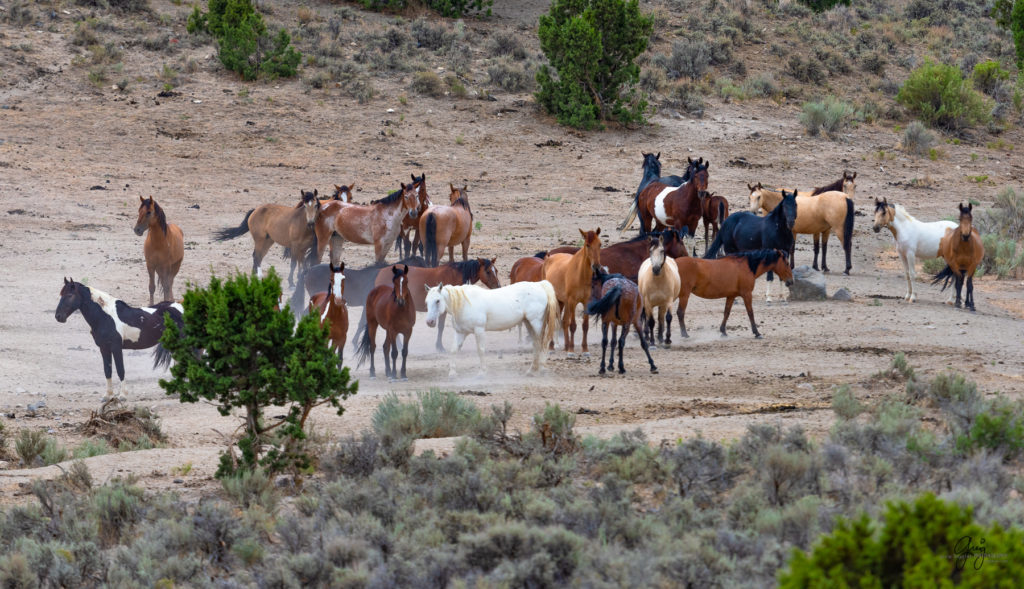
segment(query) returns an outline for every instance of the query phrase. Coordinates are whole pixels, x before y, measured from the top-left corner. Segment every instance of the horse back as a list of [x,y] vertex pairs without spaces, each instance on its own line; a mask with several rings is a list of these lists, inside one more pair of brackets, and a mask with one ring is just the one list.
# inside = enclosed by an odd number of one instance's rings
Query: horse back
[[526,257],[518,260],[514,263],[510,272],[510,283],[529,282],[539,282],[542,278],[542,270],[544,259],[533,257]]

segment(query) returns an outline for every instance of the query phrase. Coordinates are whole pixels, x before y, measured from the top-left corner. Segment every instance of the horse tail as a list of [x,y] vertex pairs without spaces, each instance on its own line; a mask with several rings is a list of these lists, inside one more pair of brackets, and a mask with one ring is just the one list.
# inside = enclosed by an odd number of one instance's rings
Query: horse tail
[[559,304],[553,285],[548,280],[542,280],[538,283],[545,292],[547,299],[547,303],[541,336],[541,346],[546,345],[548,341],[553,341],[556,331],[560,327]]
[[371,354],[371,345],[369,333],[368,329],[364,329],[362,338],[354,338],[353,345],[356,349],[355,359],[357,368],[362,366],[366,360]]
[[361,336],[367,333],[366,309],[366,305],[364,304],[358,325],[352,341],[353,349],[358,352],[361,341]]
[[624,221],[617,227],[617,231],[624,231],[632,224],[637,215],[638,207],[638,200],[640,192],[638,189],[638,191]]
[[721,250],[724,232],[720,229],[717,236],[716,236],[711,244],[707,249],[703,258],[706,259],[712,259],[717,257],[718,251]]
[[718,214],[717,222],[722,223],[727,218],[726,205],[726,201],[723,199],[719,201]]
[[242,222],[238,227],[221,229],[214,233],[215,239],[217,241],[224,241],[236,238],[249,232],[248,221],[255,209],[250,209],[246,214]]
[[168,350],[159,342],[153,352],[153,369],[165,369],[169,367],[172,360],[172,356],[169,350]]
[[616,285],[611,288],[599,299],[593,300],[587,304],[586,309],[587,314],[594,315],[602,315],[618,305],[622,293],[620,286]]
[[425,234],[424,241],[425,255],[429,267],[438,267],[437,223],[436,215],[430,212],[427,216],[425,224]]
[[955,277],[955,275],[951,267],[947,264],[945,268],[936,275],[932,281],[933,285],[943,282],[940,292],[945,290],[948,285],[950,280]]
[[848,257],[851,253],[852,243],[853,227],[855,214],[854,209],[854,204],[852,199],[848,197],[846,199],[846,214],[844,222],[844,232],[843,247]]
[[297,318],[301,318],[306,313],[305,304],[305,279],[308,269],[307,267],[299,271],[296,278],[296,286],[290,300],[291,309]]

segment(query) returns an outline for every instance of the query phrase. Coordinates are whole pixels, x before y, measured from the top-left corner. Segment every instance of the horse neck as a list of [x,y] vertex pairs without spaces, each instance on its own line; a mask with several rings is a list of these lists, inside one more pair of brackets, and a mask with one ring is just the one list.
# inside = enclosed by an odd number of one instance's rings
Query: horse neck
[[594,261],[588,259],[586,243],[572,257],[570,261],[572,270],[580,280],[585,280],[589,285],[589,280],[593,273],[592,265]]
[[116,309],[116,305],[117,299],[110,295],[102,291],[83,286],[83,294],[88,294],[88,297],[83,295],[79,310],[90,326],[110,316],[104,309],[104,305],[108,304]]

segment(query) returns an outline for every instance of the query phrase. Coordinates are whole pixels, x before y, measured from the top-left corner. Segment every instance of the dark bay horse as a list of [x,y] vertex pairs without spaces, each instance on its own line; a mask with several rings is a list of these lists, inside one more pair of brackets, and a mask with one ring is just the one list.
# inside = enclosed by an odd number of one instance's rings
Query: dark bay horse
[[946,267],[934,277],[933,284],[943,281],[943,291],[950,279],[954,279],[956,292],[955,305],[958,309],[961,305],[961,294],[965,281],[967,286],[964,306],[971,311],[975,311],[973,291],[973,276],[984,255],[984,246],[977,229],[973,228],[972,204],[965,205],[959,203],[959,221],[957,229],[948,229],[939,244],[939,253],[947,263]]
[[836,181],[824,186],[814,188],[810,193],[812,197],[826,192],[834,191],[843,192],[852,198],[855,193],[855,179],[858,173],[844,170],[842,176]]
[[[637,280],[640,267],[649,256],[649,242],[651,238],[662,238],[667,256],[674,258],[689,255],[683,240],[686,234],[686,229],[678,230],[667,228],[661,231],[654,231],[646,236],[638,236],[632,239],[607,246],[601,248],[601,263],[612,273],[618,273],[633,281]],[[565,246],[549,250],[548,255],[559,253],[575,253],[579,248],[571,246]],[[525,262],[525,258],[516,263],[522,262],[528,266],[532,266],[533,262]],[[539,274],[535,280],[540,280]]]
[[[635,327],[640,340],[641,346],[649,361],[651,373],[656,374],[658,370],[650,354],[648,342],[644,332],[645,314],[637,284],[618,274],[608,274],[599,266],[595,266],[592,281],[591,301],[586,305],[586,312],[602,322],[602,357],[599,372],[602,376],[606,373],[605,356],[609,346],[608,329],[611,325],[611,350],[607,362],[607,370],[614,370],[614,362],[616,339],[618,346],[618,372],[624,375],[623,350],[631,326]],[[621,325],[622,331],[617,336],[617,330]]]
[[[389,380],[407,380],[406,371],[406,364],[409,342],[416,318],[416,310],[411,300],[411,294],[406,276],[410,267],[391,266],[392,276],[392,285],[376,286],[367,297],[366,308],[367,328],[361,339],[354,343],[357,347],[357,367],[361,366],[369,356],[370,362],[370,380],[375,378],[374,354],[376,346],[375,341],[378,326],[384,327],[386,333],[383,347],[386,375]],[[398,353],[397,338],[402,335],[402,361],[401,376],[397,370],[397,357]]]
[[712,230],[710,237],[713,240],[718,234],[720,226],[729,215],[729,207],[728,200],[723,196],[709,192],[702,200],[702,218],[705,230],[705,245],[709,244],[709,226]]
[[54,317],[58,322],[65,323],[70,315],[79,310],[89,326],[95,343],[100,348],[107,384],[107,398],[113,397],[112,378],[112,359],[120,382],[118,397],[123,397],[124,366],[123,349],[146,349],[156,346],[153,355],[154,369],[171,365],[171,355],[159,342],[165,328],[164,316],[169,314],[180,329],[183,329],[182,306],[174,302],[162,302],[150,307],[136,308],[106,293],[65,278]]
[[[707,259],[716,257],[720,251],[729,254],[762,249],[780,249],[787,252],[791,251],[794,243],[793,229],[797,216],[796,192],[783,191],[783,197],[780,205],[775,207],[768,215],[762,217],[748,211],[740,211],[729,216],[722,225],[718,235],[703,257]],[[770,291],[773,280],[773,272],[767,272],[768,286],[766,292],[766,301],[771,302]]]
[[[292,206],[265,204],[248,211],[239,227],[223,229],[215,232],[215,240],[225,241],[250,233],[254,241],[253,260],[253,273],[262,278],[261,261],[274,243],[284,245],[291,254],[291,267],[289,275],[289,285],[294,285],[293,276],[297,264],[301,264],[305,267],[319,260],[316,234],[312,231],[322,209],[317,190],[310,192],[300,190],[302,199],[298,205]],[[344,204],[339,201],[331,201],[337,204]]]
[[695,168],[691,179],[676,189],[654,181],[639,194],[637,210],[641,223],[641,235],[645,236],[649,234],[653,223],[655,230],[667,227],[679,230],[685,227],[690,237],[694,242],[691,246],[691,252],[695,244],[696,229],[703,216],[702,198],[708,187],[708,173],[709,161]]
[[778,248],[753,251],[747,251],[712,260],[688,257],[676,259],[681,280],[677,314],[682,336],[688,337],[685,325],[685,311],[691,293],[705,299],[727,298],[720,330],[722,336],[726,336],[726,325],[735,297],[741,297],[746,307],[752,331],[758,340],[762,337],[755,322],[752,305],[752,294],[756,278],[766,272],[776,272],[787,285],[792,284],[792,272],[788,264],[786,251]]
[[173,301],[173,283],[183,260],[184,251],[183,232],[177,225],[167,222],[165,212],[152,197],[145,199],[140,196],[141,203],[139,207],[138,216],[134,229],[135,234],[140,236],[149,230],[144,245],[144,252],[149,280],[150,305],[154,305],[154,295],[156,284],[154,277],[158,277],[163,291],[163,301]]
[[418,229],[419,219],[432,203],[426,190],[425,173],[418,177],[414,174],[410,174],[413,184],[418,187],[419,208],[417,218],[403,217],[401,230],[396,238],[395,247],[399,257],[409,257],[414,255],[418,249],[422,255],[422,248],[421,236]]
[[643,160],[642,167],[642,177],[630,208],[624,221],[616,229],[622,232],[630,226],[637,213],[637,199],[641,191],[652,182],[658,182],[667,186],[680,186],[691,179],[695,167],[703,163],[702,157],[697,160],[688,157],[687,169],[682,176],[676,175],[661,176],[660,152],[656,154],[642,153]]
[[327,292],[319,292],[311,296],[309,307],[310,312],[316,311],[319,316],[321,325],[328,324],[331,348],[338,354],[339,368],[342,364],[344,347],[346,342],[349,323],[348,312],[344,294],[344,262],[339,265],[330,267],[331,273],[331,279],[327,284]]

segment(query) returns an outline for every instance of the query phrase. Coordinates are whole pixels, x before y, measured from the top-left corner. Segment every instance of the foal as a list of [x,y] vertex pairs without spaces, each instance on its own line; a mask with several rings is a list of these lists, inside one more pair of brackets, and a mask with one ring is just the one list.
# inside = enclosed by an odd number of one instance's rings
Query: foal
[[140,196],[140,204],[134,232],[140,236],[149,231],[144,244],[144,251],[149,281],[150,306],[154,304],[155,279],[154,274],[158,277],[163,290],[163,301],[173,301],[173,282],[182,262],[184,251],[182,230],[177,225],[167,222],[165,213],[152,197],[144,199]]
[[331,346],[337,353],[340,367],[343,359],[343,352],[347,337],[349,323],[348,312],[344,295],[344,262],[338,266],[331,265],[331,279],[326,292],[320,292],[311,296],[309,307],[311,313],[315,308],[319,314],[321,326],[326,323],[329,328],[329,335]]
[[967,290],[963,305],[973,312],[975,308],[973,293],[973,276],[984,255],[984,247],[978,231],[973,228],[972,203],[965,207],[960,202],[959,207],[960,214],[958,227],[954,229],[947,229],[945,235],[940,242],[939,253],[947,263],[946,267],[934,277],[933,284],[943,281],[943,290],[947,286],[950,278],[954,278],[956,293],[955,307],[961,307],[961,293],[966,278]]

